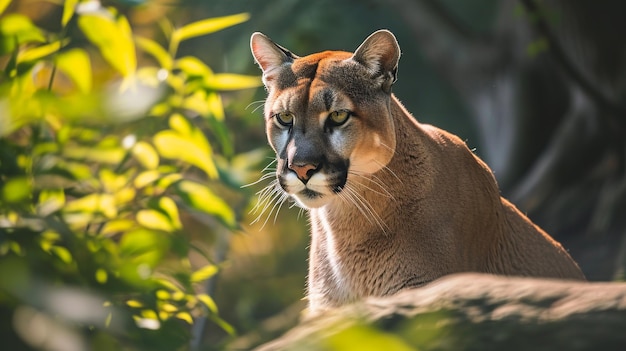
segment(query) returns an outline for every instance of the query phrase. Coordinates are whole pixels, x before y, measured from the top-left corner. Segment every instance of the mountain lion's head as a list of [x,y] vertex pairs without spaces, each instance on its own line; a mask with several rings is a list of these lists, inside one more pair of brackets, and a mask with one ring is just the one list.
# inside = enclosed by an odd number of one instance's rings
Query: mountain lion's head
[[354,53],[330,51],[299,57],[275,43],[261,33],[254,33],[251,38],[251,48],[255,59],[263,71],[263,81],[268,91],[264,112],[268,139],[277,156],[276,170],[278,182],[284,191],[293,197],[302,207],[309,208],[321,207],[343,196],[349,196],[351,184],[376,173],[387,165],[394,154],[396,143],[395,132],[390,110],[391,86],[395,82],[400,50],[395,37],[389,31],[381,30],[368,37]]

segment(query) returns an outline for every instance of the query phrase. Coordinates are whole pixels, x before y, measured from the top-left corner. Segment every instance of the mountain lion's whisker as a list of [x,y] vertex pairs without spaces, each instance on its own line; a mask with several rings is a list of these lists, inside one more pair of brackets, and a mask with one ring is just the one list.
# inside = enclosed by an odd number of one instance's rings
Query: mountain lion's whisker
[[254,113],[260,108],[264,106],[265,102],[265,100],[257,100],[259,101],[254,101],[247,105],[245,109],[247,110],[249,108],[253,105],[255,104],[259,104],[252,110],[252,113]]
[[350,199],[355,206],[364,216],[371,224],[376,224],[382,231],[386,236],[388,227],[385,224],[380,217],[365,198],[357,191],[351,185],[347,185],[343,190],[342,193],[345,192],[346,198]]
[[402,179],[399,178],[393,170],[392,170],[386,165],[381,164],[377,162],[378,165],[382,167],[381,170],[381,171],[385,171],[389,173],[401,183],[403,183]]
[[274,194],[280,192],[278,185],[278,180],[274,180],[269,184],[261,190],[257,192],[257,203],[249,213],[257,213],[259,209],[267,203],[271,198]]
[[246,184],[241,186],[241,188],[244,188],[252,186],[257,184],[265,180],[276,176],[274,172],[270,172],[264,174],[257,180],[251,183]]
[[389,198],[394,199],[393,195],[389,191],[385,189],[384,184],[381,184],[380,179],[374,175],[365,175],[359,172],[349,171],[349,173],[355,176],[366,180],[370,182],[379,187],[381,191],[378,191],[362,182],[354,182],[357,184],[364,187],[369,190],[375,193]]
[[260,212],[256,219],[251,222],[251,224],[258,223],[269,207],[274,203],[261,228],[262,228],[266,225],[269,218],[279,202],[283,202],[288,196],[287,194],[283,192],[279,187],[275,186],[265,197],[262,201],[263,207]]

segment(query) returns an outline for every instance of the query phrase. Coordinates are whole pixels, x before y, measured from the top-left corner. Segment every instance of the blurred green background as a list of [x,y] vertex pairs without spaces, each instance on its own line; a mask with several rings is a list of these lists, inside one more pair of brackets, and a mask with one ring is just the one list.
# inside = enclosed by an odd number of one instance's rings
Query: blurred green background
[[10,350],[203,350],[248,349],[279,335],[296,323],[302,309],[307,265],[308,226],[306,215],[294,207],[255,212],[256,195],[271,179],[244,188],[261,177],[273,158],[264,135],[260,73],[249,52],[249,35],[259,30],[299,56],[328,49],[352,51],[373,31],[386,27],[396,35],[402,49],[396,95],[420,122],[434,124],[457,134],[492,167],[504,193],[567,247],[591,280],[622,279],[626,265],[625,221],[621,214],[626,206],[625,147],[626,48],[618,34],[626,31],[619,15],[625,11],[623,2],[604,0],[594,5],[556,1],[437,0],[203,1],[165,0],[143,1],[5,1],[0,1],[0,190],[0,328],[4,345]]

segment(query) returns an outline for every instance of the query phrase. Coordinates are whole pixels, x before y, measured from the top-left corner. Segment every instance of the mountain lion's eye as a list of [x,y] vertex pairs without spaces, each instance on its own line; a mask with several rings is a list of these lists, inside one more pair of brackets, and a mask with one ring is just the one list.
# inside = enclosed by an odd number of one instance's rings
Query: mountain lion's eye
[[281,125],[286,127],[290,127],[293,123],[294,116],[292,113],[288,112],[280,112],[275,115],[275,120]]
[[335,126],[339,126],[343,124],[347,121],[351,114],[349,111],[343,110],[339,110],[341,111],[334,111],[330,113],[328,118],[330,123],[334,125]]

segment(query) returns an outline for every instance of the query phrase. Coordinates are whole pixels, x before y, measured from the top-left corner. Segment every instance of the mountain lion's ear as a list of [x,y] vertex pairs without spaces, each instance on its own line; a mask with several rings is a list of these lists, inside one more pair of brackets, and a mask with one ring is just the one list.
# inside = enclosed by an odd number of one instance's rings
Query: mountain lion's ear
[[280,46],[263,34],[259,32],[254,32],[251,37],[251,50],[255,60],[261,68],[264,74],[268,73],[275,68],[279,67],[285,63],[289,63],[298,57],[293,54],[288,50]]
[[394,35],[389,30],[379,30],[370,35],[356,50],[353,55],[352,59],[367,67],[371,71],[373,75],[382,74],[385,79],[383,82],[383,90],[390,91],[391,85],[397,80],[397,69],[400,56],[400,48]]

